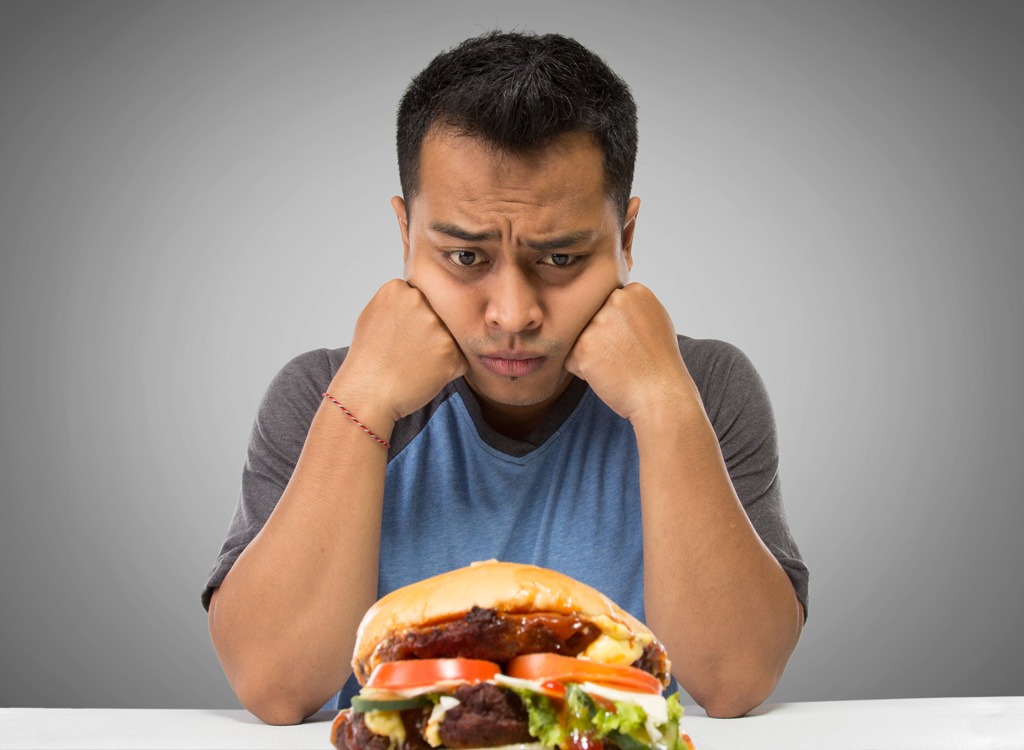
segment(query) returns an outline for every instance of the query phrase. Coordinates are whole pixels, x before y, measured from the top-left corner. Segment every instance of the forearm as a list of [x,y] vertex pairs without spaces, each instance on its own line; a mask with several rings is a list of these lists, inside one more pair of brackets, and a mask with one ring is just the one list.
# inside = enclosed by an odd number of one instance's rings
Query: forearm
[[[366,435],[326,398],[315,416],[292,477],[265,526],[239,558],[212,599],[209,621],[211,637],[227,678],[244,706],[269,724],[296,723],[318,709],[339,688],[349,673],[356,628],[364,612],[376,600],[386,449]],[[386,440],[394,424],[371,400],[347,391],[341,372],[329,390]]]
[[648,623],[665,643],[680,683],[712,716],[740,716],[763,702],[777,683],[796,644],[802,623],[802,611],[787,575],[756,534],[735,492],[713,430],[694,387],[676,395],[671,409],[661,409],[633,419],[639,447],[645,567],[645,609]]

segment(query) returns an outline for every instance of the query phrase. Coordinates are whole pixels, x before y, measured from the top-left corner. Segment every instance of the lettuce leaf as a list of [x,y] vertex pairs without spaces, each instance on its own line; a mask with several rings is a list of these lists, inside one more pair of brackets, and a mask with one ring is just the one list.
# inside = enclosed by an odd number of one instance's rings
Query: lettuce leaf
[[631,734],[644,727],[647,716],[645,711],[635,704],[616,701],[614,712],[599,706],[592,718],[593,724],[602,737],[613,731],[617,731],[624,734]]
[[614,701],[614,710],[609,710],[595,701],[576,684],[567,684],[566,701],[571,718],[570,731],[575,730],[593,735],[597,739],[611,739],[622,750],[650,750],[653,746],[645,727],[647,713],[636,704]]
[[667,697],[666,701],[669,719],[678,722],[682,719],[684,710],[679,700],[679,696],[678,692],[672,694]]
[[547,747],[565,748],[573,732],[588,734],[597,739],[608,739],[624,750],[687,750],[688,746],[680,740],[679,723],[684,713],[677,693],[667,697],[668,722],[658,727],[664,734],[663,739],[655,746],[646,730],[647,713],[640,706],[631,703],[616,701],[613,710],[609,710],[589,696],[577,684],[569,683],[566,687],[564,714],[562,718],[549,697],[525,688],[511,688],[521,699],[528,712],[530,734]]
[[546,696],[527,689],[517,688],[511,688],[521,699],[528,712],[529,728],[529,733],[543,744],[550,747],[564,747],[568,739],[568,731],[559,721],[558,714],[551,702]]
[[668,722],[660,728],[664,733],[667,746],[667,750],[692,750],[692,746],[681,738],[680,731],[680,722],[684,712],[679,700],[678,692],[669,696],[666,700],[668,718]]

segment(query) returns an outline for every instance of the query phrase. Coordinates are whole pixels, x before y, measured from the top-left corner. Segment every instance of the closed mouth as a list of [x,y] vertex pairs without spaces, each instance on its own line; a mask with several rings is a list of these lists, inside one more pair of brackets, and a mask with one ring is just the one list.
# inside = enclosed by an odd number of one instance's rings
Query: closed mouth
[[521,377],[533,373],[541,367],[546,359],[546,356],[519,352],[513,353],[503,352],[496,355],[481,355],[477,358],[485,368],[496,375],[511,377]]

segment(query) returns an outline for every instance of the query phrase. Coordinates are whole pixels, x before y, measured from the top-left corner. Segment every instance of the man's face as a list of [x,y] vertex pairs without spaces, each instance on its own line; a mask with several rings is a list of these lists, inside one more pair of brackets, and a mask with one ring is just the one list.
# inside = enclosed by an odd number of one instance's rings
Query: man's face
[[483,140],[434,129],[422,144],[419,192],[413,197],[408,226],[402,199],[392,200],[403,234],[406,280],[422,293],[454,337],[468,360],[467,382],[486,404],[525,407],[551,403],[570,382],[562,364],[582,330],[614,289],[625,285],[632,264],[631,239],[639,198],[631,199],[623,227],[616,209],[605,190],[601,149],[588,133],[564,133],[545,149],[523,156],[497,152]]

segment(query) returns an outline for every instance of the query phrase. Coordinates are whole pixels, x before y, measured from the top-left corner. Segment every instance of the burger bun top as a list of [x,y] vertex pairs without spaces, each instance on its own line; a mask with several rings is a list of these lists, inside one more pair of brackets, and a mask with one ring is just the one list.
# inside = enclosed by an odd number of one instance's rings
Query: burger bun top
[[357,678],[363,685],[375,665],[374,650],[381,641],[412,628],[425,627],[462,618],[475,607],[511,614],[544,613],[574,615],[597,626],[604,633],[619,638],[624,636],[644,644],[657,641],[652,632],[639,620],[621,608],[601,592],[573,578],[553,570],[531,565],[489,560],[480,562],[407,585],[383,597],[367,611],[358,628],[352,663]]

